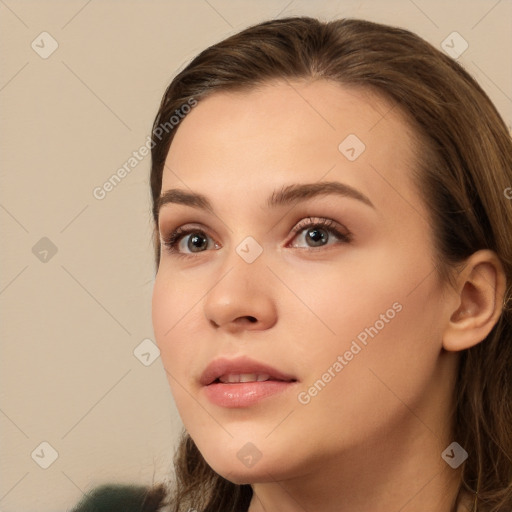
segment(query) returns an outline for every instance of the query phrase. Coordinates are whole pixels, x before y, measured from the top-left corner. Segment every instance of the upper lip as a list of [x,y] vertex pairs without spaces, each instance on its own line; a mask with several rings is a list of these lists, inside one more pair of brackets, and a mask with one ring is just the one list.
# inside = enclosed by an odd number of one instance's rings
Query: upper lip
[[219,358],[212,361],[203,372],[200,378],[200,384],[206,386],[212,383],[220,377],[224,375],[233,374],[268,374],[271,379],[286,381],[297,381],[295,377],[280,371],[264,363],[256,361],[245,356],[233,359]]

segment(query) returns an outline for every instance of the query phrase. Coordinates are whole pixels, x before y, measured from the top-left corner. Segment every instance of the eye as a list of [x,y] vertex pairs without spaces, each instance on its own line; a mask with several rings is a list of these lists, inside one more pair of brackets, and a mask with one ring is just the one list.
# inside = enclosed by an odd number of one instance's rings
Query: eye
[[[298,223],[292,230],[295,235],[293,239],[302,238],[306,244],[306,249],[313,249],[320,248],[327,245],[334,245],[329,243],[333,237],[340,243],[349,243],[352,239],[352,235],[333,220],[322,218],[317,219],[310,217]],[[218,243],[214,241],[200,228],[190,227],[186,228],[180,227],[173,231],[166,237],[161,237],[161,242],[168,252],[179,257],[188,257],[206,251],[211,248],[218,249],[221,247]],[[295,244],[291,247],[302,247]]]
[[166,247],[169,252],[178,256],[187,256],[205,251],[213,245],[217,250],[221,246],[215,242],[212,244],[209,243],[209,236],[202,230],[198,228],[185,228],[179,227],[168,236],[164,238],[162,238],[161,243]]
[[[334,238],[338,239],[338,243],[349,243],[352,238],[351,234],[346,229],[342,229],[336,222],[330,219],[316,219],[309,217],[296,225],[292,231],[298,235],[293,238],[300,238],[306,243],[307,249],[313,249],[329,245],[332,237],[329,235],[334,235]],[[292,246],[297,248],[297,245]]]

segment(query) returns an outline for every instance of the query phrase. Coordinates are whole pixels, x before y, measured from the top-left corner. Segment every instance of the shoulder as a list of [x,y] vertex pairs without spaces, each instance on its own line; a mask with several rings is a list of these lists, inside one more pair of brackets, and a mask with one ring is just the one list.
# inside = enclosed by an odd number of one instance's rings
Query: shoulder
[[68,512],[163,512],[164,499],[166,496],[166,491],[163,484],[159,484],[152,487],[132,485],[109,484],[105,484],[95,488],[86,494],[76,506]]

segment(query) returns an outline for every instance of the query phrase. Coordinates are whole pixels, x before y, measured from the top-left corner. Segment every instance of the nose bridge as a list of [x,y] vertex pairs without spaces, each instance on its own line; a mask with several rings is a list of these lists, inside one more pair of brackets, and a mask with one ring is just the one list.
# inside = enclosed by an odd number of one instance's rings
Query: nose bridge
[[211,287],[204,300],[204,310],[206,318],[217,327],[241,325],[251,325],[253,329],[267,328],[275,323],[276,312],[272,289],[269,280],[271,274],[266,265],[265,256],[261,246],[253,239],[248,237],[230,251],[219,268],[217,282]]
[[229,272],[223,280],[227,280],[226,284],[233,286],[238,287],[242,290],[254,292],[255,287],[270,274],[266,265],[268,257],[262,245],[252,235],[244,235],[232,236],[233,243],[230,246],[229,250],[225,253],[222,264],[222,268],[219,273],[219,277]]

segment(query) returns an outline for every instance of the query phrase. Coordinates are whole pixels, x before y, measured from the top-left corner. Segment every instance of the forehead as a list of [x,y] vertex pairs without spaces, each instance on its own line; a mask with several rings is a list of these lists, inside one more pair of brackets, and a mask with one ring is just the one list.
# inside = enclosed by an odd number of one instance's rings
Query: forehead
[[342,181],[360,189],[369,196],[381,194],[382,190],[411,196],[410,169],[415,160],[414,135],[406,118],[395,105],[372,91],[359,88],[348,88],[327,80],[312,81],[274,82],[245,91],[229,92],[217,92],[199,102],[180,124],[170,148],[163,175],[162,190],[179,187],[214,195],[224,192],[228,183],[232,192],[245,197],[251,192],[251,198],[256,198],[261,190],[262,197],[277,185],[295,182],[309,182],[325,179]]

